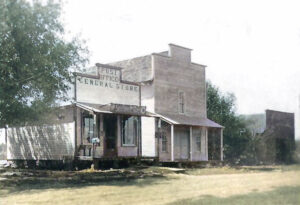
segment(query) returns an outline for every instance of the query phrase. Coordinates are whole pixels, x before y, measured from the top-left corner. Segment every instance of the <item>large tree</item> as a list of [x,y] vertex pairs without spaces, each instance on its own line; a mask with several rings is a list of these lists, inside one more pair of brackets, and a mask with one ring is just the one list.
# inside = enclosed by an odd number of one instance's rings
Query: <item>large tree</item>
[[61,5],[52,1],[45,3],[38,1],[29,2],[24,0],[0,0],[0,103],[0,128],[6,124],[10,125],[23,124],[30,121],[38,119],[38,116],[47,109],[52,107],[59,101],[66,100],[66,96],[72,77],[70,70],[71,67],[79,67],[87,59],[80,54],[86,53],[86,49],[82,47],[82,42],[76,38],[67,42],[64,38],[64,29],[60,19],[61,9]]
[[235,162],[249,160],[244,158],[249,156],[248,155],[249,146],[251,142],[250,133],[246,128],[245,124],[243,119],[239,117],[236,113],[236,109],[235,101],[236,99],[234,95],[230,93],[224,94],[220,92],[220,90],[209,82],[207,82],[207,114],[208,118],[224,126],[225,127],[223,135],[224,153],[224,159],[228,161]]

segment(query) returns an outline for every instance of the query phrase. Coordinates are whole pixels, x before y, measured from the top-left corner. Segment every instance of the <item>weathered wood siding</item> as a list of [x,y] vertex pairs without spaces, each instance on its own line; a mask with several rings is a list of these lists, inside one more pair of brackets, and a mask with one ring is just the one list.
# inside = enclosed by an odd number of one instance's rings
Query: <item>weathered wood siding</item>
[[126,83],[119,82],[103,81],[89,77],[82,77],[78,76],[80,77],[76,77],[76,101],[86,103],[105,104],[114,103],[118,104],[135,105],[140,105],[140,88],[139,86]]
[[8,128],[7,133],[7,140],[8,138],[7,147],[7,159],[10,160],[61,160],[65,157],[74,157],[75,153],[75,124],[74,122],[68,123],[52,125],[36,126],[30,126],[14,128]]
[[174,159],[177,160],[185,160],[190,159],[190,136],[189,127],[176,127],[175,125],[174,134]]
[[200,117],[206,118],[206,96],[205,73],[205,67],[201,65],[191,63],[190,58],[190,50],[174,46],[170,46],[171,51],[170,52],[171,56],[164,56],[156,54],[153,55],[154,80],[155,112],[162,114],[179,114],[178,109],[178,92],[180,91],[184,92],[185,104],[185,116]]
[[111,63],[109,63],[110,65],[117,66],[123,68],[122,71],[122,79],[127,81],[136,82],[150,81],[153,77],[153,71],[151,66],[151,59],[152,61],[151,55],[147,55],[145,56],[139,57],[122,61],[115,62]]
[[143,117],[141,118],[142,132],[142,156],[149,157],[154,157],[155,155],[155,137],[154,139],[155,133],[155,118],[149,117]]
[[161,131],[166,135],[167,143],[167,147],[166,151],[162,151],[162,140],[160,137],[158,141],[156,137],[156,148],[159,141],[159,160],[162,161],[171,161],[171,125],[162,121],[161,126]]
[[[186,48],[170,44],[170,49],[169,51],[117,62],[110,64],[124,68],[122,72],[124,79],[136,82],[143,82],[141,89],[141,104],[147,107],[147,111],[153,112],[167,116],[183,116],[197,118],[206,118],[206,95],[205,72],[205,66],[191,62],[191,49]],[[193,127],[195,133],[191,137],[184,135],[185,140],[177,137],[182,134],[175,129],[174,134],[177,138],[176,144],[174,141],[174,159],[186,158],[187,152],[192,157],[192,161],[207,160],[207,128]],[[155,147],[151,148],[152,144],[147,144],[149,132],[148,121],[144,126],[142,121],[142,150],[147,149],[155,150],[156,155],[158,146],[160,151],[159,156],[160,161],[171,161],[171,126],[162,127],[162,131],[166,133],[167,139],[167,151],[162,152],[161,139],[155,138]],[[201,132],[201,150],[197,152],[196,145],[196,133],[198,129],[204,129],[205,131]],[[179,91],[184,92],[184,113],[179,113]],[[181,154],[179,143],[184,144],[185,154]],[[189,126],[185,126],[188,131],[185,133],[190,133]],[[145,134],[146,132],[147,140],[143,142]],[[158,132],[155,122],[153,126]],[[191,144],[185,145],[191,141]]]
[[[207,132],[207,128],[205,127],[193,127],[192,130],[192,161],[206,161],[208,160],[207,151],[207,138],[206,134]],[[200,136],[201,140],[201,145],[200,150],[198,149],[197,144],[197,136]]]
[[151,112],[155,112],[154,101],[154,88],[153,84],[148,84],[150,85],[145,85],[141,86],[141,104],[142,106],[146,106],[147,111]]
[[121,133],[121,117],[122,116],[118,115],[118,120],[117,141],[117,145],[118,157],[134,157],[138,156],[138,143],[139,139],[136,139],[136,145],[134,146],[122,146],[122,141],[121,143],[122,138]]

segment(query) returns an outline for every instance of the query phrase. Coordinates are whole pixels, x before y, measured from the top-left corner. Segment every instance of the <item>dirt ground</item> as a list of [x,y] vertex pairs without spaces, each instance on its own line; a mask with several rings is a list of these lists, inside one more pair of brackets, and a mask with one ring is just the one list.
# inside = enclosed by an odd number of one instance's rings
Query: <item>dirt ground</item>
[[287,166],[227,167],[218,167],[190,169],[181,169],[161,167],[135,167],[124,169],[114,169],[102,171],[89,170],[77,171],[56,171],[34,170],[4,169],[0,170],[0,204],[117,204],[248,204],[300,204],[300,165]]

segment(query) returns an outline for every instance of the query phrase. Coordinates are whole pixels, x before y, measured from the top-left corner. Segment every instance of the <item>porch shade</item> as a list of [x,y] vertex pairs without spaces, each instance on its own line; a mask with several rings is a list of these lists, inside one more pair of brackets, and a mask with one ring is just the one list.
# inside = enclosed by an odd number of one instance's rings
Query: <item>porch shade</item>
[[181,125],[198,126],[208,127],[217,128],[224,128],[223,126],[207,118],[196,117],[192,117],[184,115],[178,115],[180,114],[175,115],[169,114],[153,114],[157,116],[155,117],[159,117],[163,120],[171,124],[177,125]]
[[112,112],[108,110],[105,109],[101,109],[98,105],[97,107],[90,104],[80,103],[76,103],[76,106],[83,109],[91,112],[100,113],[108,113],[112,114]]
[[[146,111],[146,107],[140,106],[131,105],[127,105],[112,104],[112,103],[104,105],[97,104],[93,104],[87,103],[77,102],[76,105],[78,107],[91,112],[100,113],[117,114],[130,115],[143,116],[152,117],[152,115],[148,112]],[[134,106],[138,112],[140,108],[144,110],[143,113],[131,111],[130,109],[124,111],[116,110],[115,107],[116,105],[119,106],[129,106],[126,108],[130,108],[130,106]]]

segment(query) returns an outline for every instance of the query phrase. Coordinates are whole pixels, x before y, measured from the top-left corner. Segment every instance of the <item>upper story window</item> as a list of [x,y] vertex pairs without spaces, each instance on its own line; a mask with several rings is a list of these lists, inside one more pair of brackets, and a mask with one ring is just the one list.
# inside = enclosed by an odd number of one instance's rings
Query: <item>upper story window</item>
[[178,97],[179,109],[179,113],[185,113],[185,101],[184,96],[185,98],[184,92],[180,91],[179,90]]

